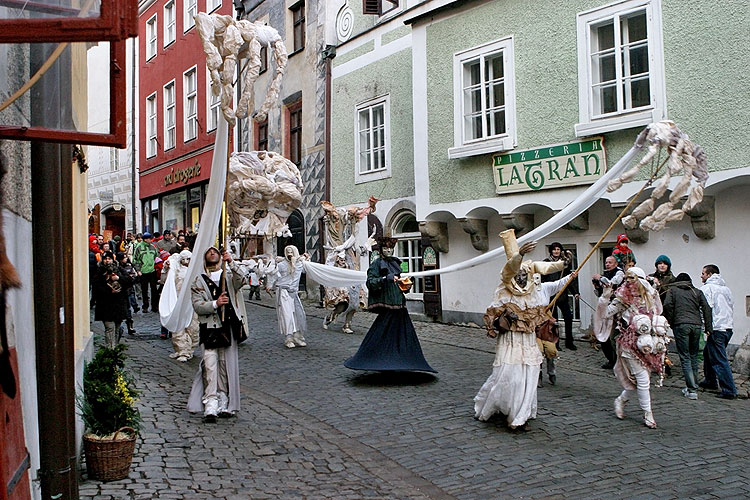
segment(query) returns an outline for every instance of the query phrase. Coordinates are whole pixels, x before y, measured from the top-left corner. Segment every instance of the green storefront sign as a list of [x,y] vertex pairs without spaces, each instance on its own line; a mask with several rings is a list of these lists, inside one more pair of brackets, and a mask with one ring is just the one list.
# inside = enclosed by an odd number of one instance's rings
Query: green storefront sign
[[496,193],[501,194],[513,192],[529,191],[593,183],[606,171],[607,163],[602,137],[596,137],[565,144],[544,146],[529,150],[493,155],[493,170]]

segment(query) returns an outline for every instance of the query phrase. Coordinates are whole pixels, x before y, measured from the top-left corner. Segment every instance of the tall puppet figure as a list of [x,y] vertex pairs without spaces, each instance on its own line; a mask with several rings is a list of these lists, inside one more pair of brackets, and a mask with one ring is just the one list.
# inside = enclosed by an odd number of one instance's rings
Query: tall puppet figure
[[379,313],[355,355],[344,362],[347,368],[358,370],[387,371],[412,371],[437,372],[425,360],[420,344],[406,307],[406,299],[402,287],[408,290],[410,286],[410,281],[400,279],[401,269],[401,261],[392,255],[397,242],[396,238],[379,238],[381,257],[375,260],[368,269],[366,285],[369,291],[368,310]]
[[523,256],[535,248],[536,242],[527,242],[519,248],[513,229],[500,233],[508,260],[501,271],[501,282],[495,292],[494,300],[488,308],[484,318],[490,336],[495,336],[495,328],[503,332],[497,335],[496,353],[492,373],[474,398],[475,404],[475,418],[486,422],[494,413],[501,413],[506,416],[509,427],[514,429],[525,424],[528,419],[537,417],[537,383],[543,357],[537,342],[536,328],[549,318],[545,310],[551,299],[564,285],[568,276],[553,282],[541,283],[541,275],[561,271],[565,268],[565,261],[541,262],[524,261]]

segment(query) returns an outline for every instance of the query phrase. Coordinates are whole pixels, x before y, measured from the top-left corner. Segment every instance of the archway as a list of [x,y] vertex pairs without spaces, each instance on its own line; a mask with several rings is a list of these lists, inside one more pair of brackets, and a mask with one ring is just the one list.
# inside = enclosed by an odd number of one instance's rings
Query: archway
[[125,235],[125,220],[126,212],[124,207],[120,204],[115,204],[101,212],[105,217],[104,232],[111,232],[111,237],[113,238],[118,235],[124,239]]

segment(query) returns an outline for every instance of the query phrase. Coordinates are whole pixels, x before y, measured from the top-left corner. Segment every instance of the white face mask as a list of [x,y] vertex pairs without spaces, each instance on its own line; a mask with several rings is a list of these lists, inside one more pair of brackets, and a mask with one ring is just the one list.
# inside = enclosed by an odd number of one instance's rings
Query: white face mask
[[389,257],[393,255],[394,251],[394,249],[390,247],[383,247],[381,250],[381,254],[385,257]]

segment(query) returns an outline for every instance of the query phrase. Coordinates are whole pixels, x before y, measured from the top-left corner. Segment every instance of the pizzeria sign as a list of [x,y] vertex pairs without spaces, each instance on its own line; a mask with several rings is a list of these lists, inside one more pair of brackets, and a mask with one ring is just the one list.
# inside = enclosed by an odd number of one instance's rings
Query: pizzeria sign
[[530,191],[587,184],[591,184],[601,177],[606,170],[607,163],[602,136],[564,144],[542,146],[537,148],[503,154],[493,155],[493,174],[497,194],[525,191]]

